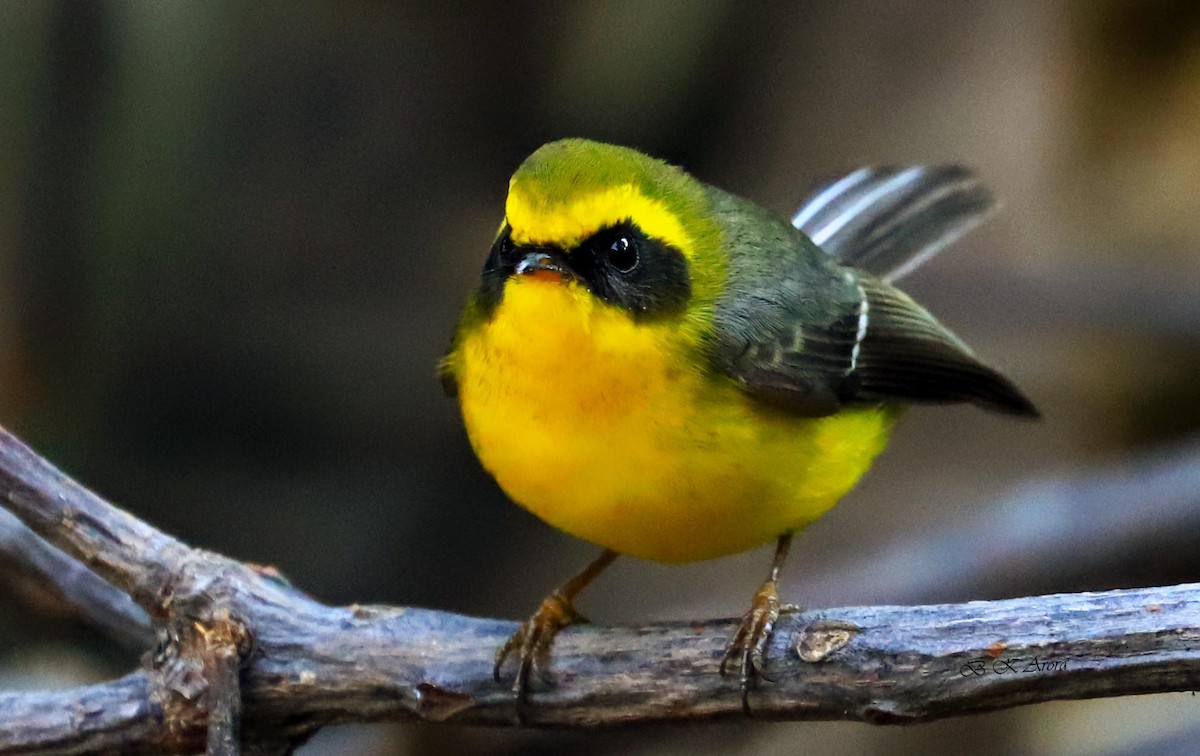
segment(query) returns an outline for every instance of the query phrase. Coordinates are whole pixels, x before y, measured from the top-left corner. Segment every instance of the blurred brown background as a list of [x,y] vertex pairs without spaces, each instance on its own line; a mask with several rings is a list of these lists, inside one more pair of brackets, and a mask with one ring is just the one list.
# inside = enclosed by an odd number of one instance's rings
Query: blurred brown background
[[[453,404],[442,395],[432,371],[490,244],[511,170],[542,141],[575,135],[628,144],[684,165],[699,177],[789,213],[814,181],[868,163],[959,161],[975,166],[1005,203],[987,226],[905,282],[905,288],[1029,391],[1046,416],[1032,425],[961,408],[921,409],[908,415],[889,451],[856,492],[797,542],[783,593],[812,606],[963,599],[1200,580],[1193,530],[1162,543],[1116,532],[1100,559],[1087,542],[1063,542],[1020,565],[1021,533],[1000,545],[1019,555],[964,586],[960,566],[996,543],[958,544],[957,559],[884,575],[870,566],[953,529],[1024,484],[1104,471],[1124,460],[1185,442],[1200,424],[1200,5],[1190,2],[960,2],[953,0],[770,2],[591,0],[567,3],[146,3],[5,2],[0,14],[0,422],[95,490],[188,542],[277,567],[298,585],[329,602],[390,602],[517,618],[596,552],[510,506],[472,458]],[[598,733],[517,733],[399,726],[349,727],[321,734],[305,753],[729,753],[1168,753],[1200,738],[1198,699],[1182,694],[1035,707],[905,729],[848,724],[743,724]],[[600,622],[740,614],[770,561],[767,551],[679,568],[622,560],[582,598],[581,609]],[[117,674],[137,662],[19,580],[0,580],[0,687],[69,685]],[[1034,496],[1027,534],[1046,533]]]

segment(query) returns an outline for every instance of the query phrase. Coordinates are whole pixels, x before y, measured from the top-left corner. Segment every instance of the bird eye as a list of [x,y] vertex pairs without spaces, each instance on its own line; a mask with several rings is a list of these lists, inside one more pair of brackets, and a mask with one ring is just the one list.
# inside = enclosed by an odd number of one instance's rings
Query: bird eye
[[621,273],[628,273],[638,266],[639,256],[637,246],[634,241],[629,235],[622,234],[614,238],[607,250],[607,257],[610,264]]

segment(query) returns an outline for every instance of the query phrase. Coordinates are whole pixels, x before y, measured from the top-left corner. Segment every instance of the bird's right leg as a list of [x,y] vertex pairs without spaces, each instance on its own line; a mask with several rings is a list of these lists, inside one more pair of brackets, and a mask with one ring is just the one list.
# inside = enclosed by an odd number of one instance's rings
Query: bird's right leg
[[510,654],[518,652],[519,666],[512,687],[516,700],[519,717],[528,694],[531,673],[535,671],[543,678],[549,661],[549,650],[554,638],[561,629],[569,625],[586,621],[574,608],[573,599],[618,557],[617,551],[606,550],[600,556],[562,586],[545,598],[536,612],[521,624],[519,629],[497,650],[493,672],[496,681],[500,683],[503,664]]

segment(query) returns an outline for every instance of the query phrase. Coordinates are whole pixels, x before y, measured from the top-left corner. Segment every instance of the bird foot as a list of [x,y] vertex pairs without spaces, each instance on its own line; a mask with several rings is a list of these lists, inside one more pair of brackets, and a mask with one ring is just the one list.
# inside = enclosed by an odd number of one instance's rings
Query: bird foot
[[725,675],[730,662],[738,662],[743,708],[747,715],[751,713],[748,701],[748,695],[755,679],[761,677],[772,682],[772,678],[764,673],[767,649],[775,623],[782,611],[800,611],[800,607],[793,605],[781,605],[775,580],[767,580],[754,595],[750,609],[742,618],[740,625],[728,644],[720,666],[720,675]]
[[576,611],[571,601],[558,590],[545,599],[535,613],[522,623],[521,627],[497,650],[493,671],[495,682],[502,682],[501,672],[506,659],[515,652],[518,658],[519,665],[512,687],[517,702],[518,718],[523,719],[522,710],[530,688],[531,676],[535,674],[543,683],[551,684],[548,674],[549,652],[553,640],[560,630],[568,625],[587,622],[585,618]]

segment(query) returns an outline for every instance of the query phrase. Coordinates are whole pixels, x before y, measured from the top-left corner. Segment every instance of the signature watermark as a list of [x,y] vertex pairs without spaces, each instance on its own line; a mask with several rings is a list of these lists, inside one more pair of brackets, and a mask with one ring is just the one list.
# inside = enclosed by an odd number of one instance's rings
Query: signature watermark
[[1068,660],[1048,657],[1032,656],[1034,657],[1018,657],[996,658],[985,657],[968,661],[958,669],[958,674],[963,677],[980,677],[991,674],[998,675],[1023,674],[1046,672],[1061,672],[1068,671]]

